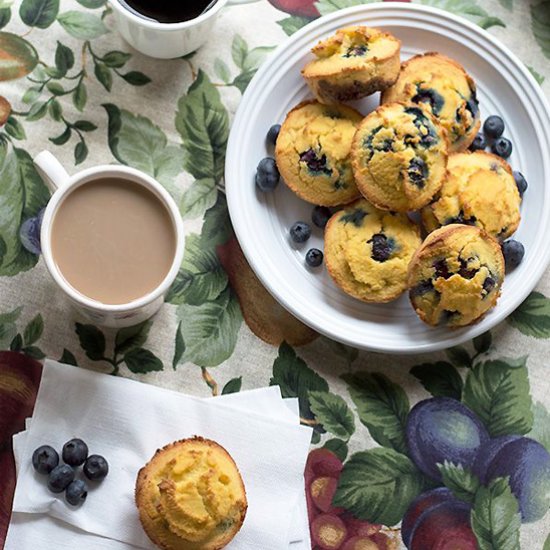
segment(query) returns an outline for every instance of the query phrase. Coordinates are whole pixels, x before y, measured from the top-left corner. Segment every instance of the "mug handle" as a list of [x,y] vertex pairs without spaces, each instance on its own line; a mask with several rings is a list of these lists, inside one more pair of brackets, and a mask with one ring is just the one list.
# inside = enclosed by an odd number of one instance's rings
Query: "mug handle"
[[45,149],[34,157],[33,162],[35,167],[45,182],[51,190],[53,192],[67,184],[70,178],[70,176],[55,156]]

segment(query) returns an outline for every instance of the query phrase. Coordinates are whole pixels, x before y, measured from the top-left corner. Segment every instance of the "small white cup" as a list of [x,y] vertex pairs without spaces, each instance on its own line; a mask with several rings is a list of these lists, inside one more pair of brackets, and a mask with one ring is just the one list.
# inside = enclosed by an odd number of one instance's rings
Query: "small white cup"
[[[40,236],[42,253],[47,267],[54,280],[76,306],[83,315],[95,324],[119,328],[135,325],[147,319],[157,312],[164,302],[164,298],[175,278],[182,262],[184,247],[183,223],[176,203],[164,188],[157,181],[141,171],[126,166],[110,165],[102,165],[86,169],[70,176],[56,158],[46,150],[34,157],[34,164],[50,187],[53,193],[44,212]],[[159,286],[144,296],[125,304],[113,305],[104,304],[82,294],[67,282],[57,266],[52,254],[51,237],[52,223],[57,211],[69,194],[82,185],[94,180],[110,177],[121,178],[135,182],[151,191],[161,200],[171,218],[176,236],[176,251],[169,271]]]
[[[162,59],[171,59],[186,55],[196,50],[210,38],[210,32],[219,13],[224,6],[250,3],[258,0],[219,0],[207,11],[193,19],[178,23],[160,23],[140,17],[129,10],[117,0],[110,0],[110,4],[113,10],[118,30],[125,40],[138,51],[150,57]],[[177,1],[188,1],[186,0],[173,0]]]

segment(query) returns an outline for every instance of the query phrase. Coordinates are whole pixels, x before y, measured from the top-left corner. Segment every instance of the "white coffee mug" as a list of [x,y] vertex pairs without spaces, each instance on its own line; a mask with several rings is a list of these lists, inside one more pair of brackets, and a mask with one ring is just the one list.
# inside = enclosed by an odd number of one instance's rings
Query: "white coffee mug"
[[220,11],[227,5],[247,4],[258,0],[219,0],[209,9],[194,19],[177,23],[161,23],[140,17],[127,8],[117,0],[109,0],[114,13],[117,29],[126,41],[137,50],[148,56],[161,59],[169,59],[184,56],[196,50],[210,38],[213,25]]
[[[164,298],[175,278],[182,262],[184,247],[183,223],[176,203],[164,188],[155,179],[140,171],[130,167],[115,165],[102,165],[86,169],[70,176],[56,158],[46,150],[34,157],[34,164],[53,192],[44,213],[40,235],[42,254],[51,276],[84,316],[95,324],[119,328],[135,325],[147,319],[159,310],[164,302]],[[125,304],[110,305],[102,303],[84,295],[68,283],[58,268],[52,253],[51,234],[54,217],[66,198],[77,188],[91,181],[113,177],[132,181],[148,189],[164,204],[173,224],[176,237],[176,249],[170,269],[160,285],[148,294]]]

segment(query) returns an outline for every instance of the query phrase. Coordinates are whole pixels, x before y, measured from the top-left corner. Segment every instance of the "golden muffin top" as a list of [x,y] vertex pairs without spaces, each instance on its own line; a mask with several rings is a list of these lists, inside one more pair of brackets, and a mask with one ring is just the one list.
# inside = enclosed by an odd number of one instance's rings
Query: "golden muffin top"
[[434,51],[415,56],[402,64],[401,72],[395,84],[384,91],[381,98],[381,103],[390,103],[396,101],[408,101],[418,104],[423,104],[434,115],[439,118],[440,122],[447,129],[451,152],[465,150],[474,138],[480,125],[479,110],[475,84],[473,80],[459,63]]

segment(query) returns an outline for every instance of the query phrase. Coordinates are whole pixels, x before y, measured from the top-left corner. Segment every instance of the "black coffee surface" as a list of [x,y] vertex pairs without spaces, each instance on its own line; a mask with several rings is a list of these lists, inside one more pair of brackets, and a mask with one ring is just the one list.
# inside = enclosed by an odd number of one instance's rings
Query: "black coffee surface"
[[205,9],[210,4],[211,0],[118,0],[121,4],[135,14],[141,17],[163,23],[176,23],[190,20],[199,16]]

